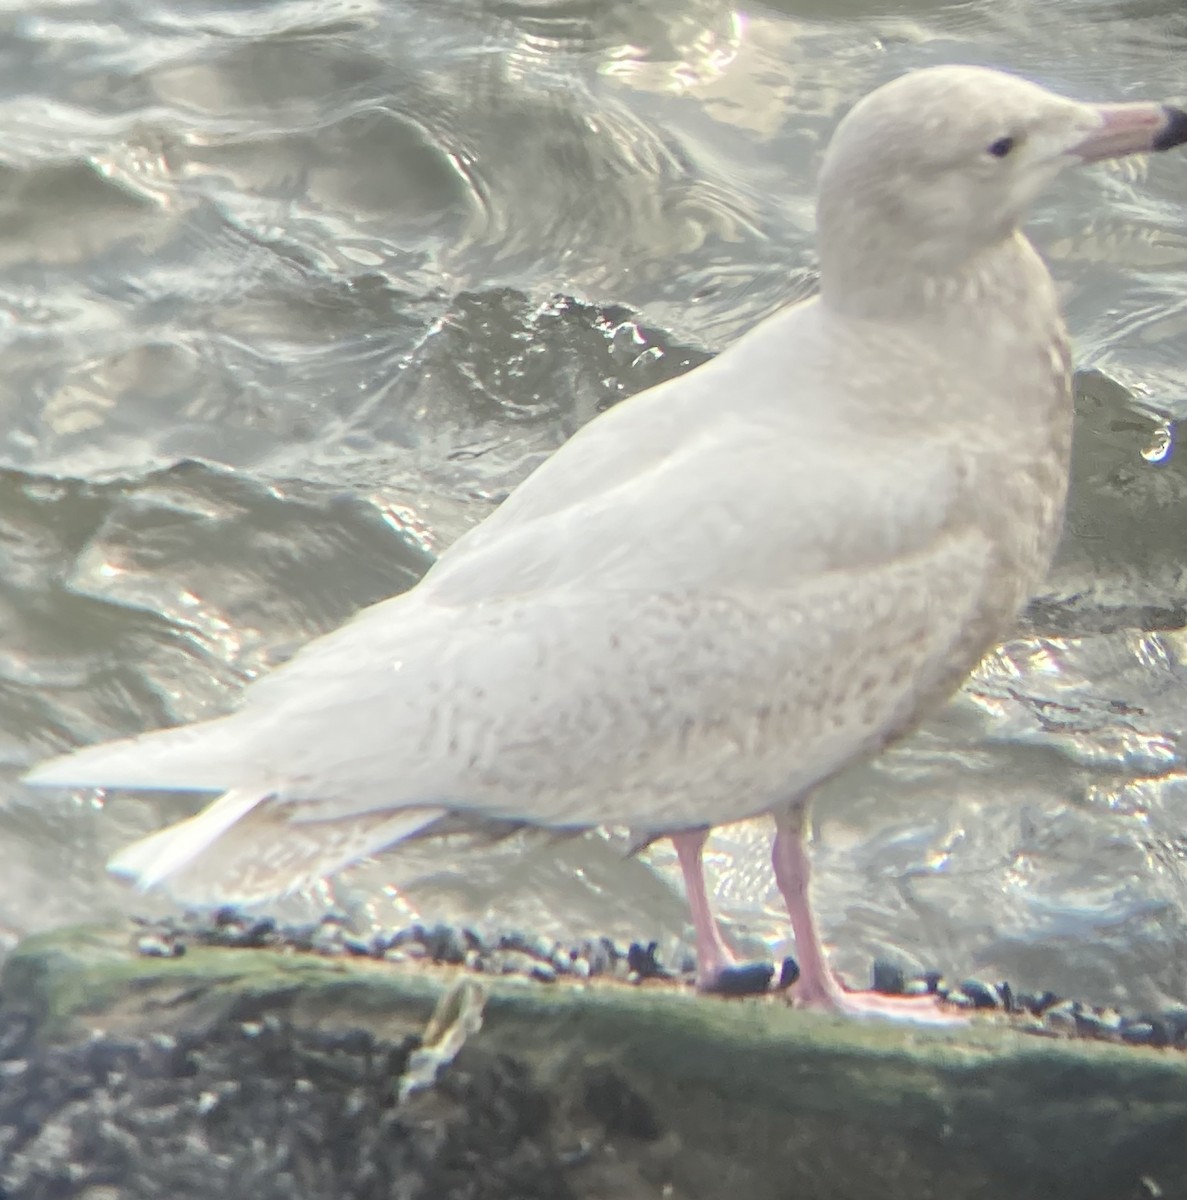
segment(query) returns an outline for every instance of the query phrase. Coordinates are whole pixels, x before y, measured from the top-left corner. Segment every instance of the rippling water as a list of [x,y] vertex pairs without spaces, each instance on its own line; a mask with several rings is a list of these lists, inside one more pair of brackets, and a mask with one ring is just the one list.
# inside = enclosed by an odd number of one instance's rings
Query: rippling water
[[[16,783],[22,768],[62,746],[221,712],[245,682],[363,604],[411,585],[428,561],[582,423],[619,398],[697,363],[777,306],[813,290],[811,183],[825,138],[852,99],[907,67],[957,60],[1008,67],[1085,99],[1184,95],[1187,18],[1176,0],[785,1],[737,10],[712,0],[298,0],[237,4],[0,2],[0,768],[0,926],[7,941],[49,923],[146,906],[103,877],[102,860],[120,842],[183,811],[181,799],[34,794]],[[946,711],[907,744],[830,785],[817,818],[818,901],[841,967],[861,975],[871,952],[1136,1004],[1187,996],[1187,633],[1187,469],[1173,442],[1187,403],[1187,156],[1077,173],[1046,200],[1032,227],[1062,287],[1082,366],[1074,490],[1068,534],[1047,594]],[[663,844],[644,862],[623,859],[614,843],[594,838],[561,846],[508,847],[472,861],[385,859],[336,886],[334,899],[385,922],[408,909],[678,939],[685,919]],[[722,831],[712,861],[721,904],[751,949],[782,938],[761,824]]]

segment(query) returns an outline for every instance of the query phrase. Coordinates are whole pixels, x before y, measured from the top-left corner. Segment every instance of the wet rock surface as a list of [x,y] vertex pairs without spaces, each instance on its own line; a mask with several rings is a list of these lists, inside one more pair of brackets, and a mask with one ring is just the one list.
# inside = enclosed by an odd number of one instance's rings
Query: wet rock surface
[[6,1196],[35,1199],[65,1196],[158,1197],[253,1196],[263,1200],[314,1197],[531,1197],[552,1200],[569,1196],[560,1155],[551,1143],[546,1097],[521,1066],[508,1058],[475,1073],[454,1071],[441,1078],[430,1103],[398,1108],[393,1086],[407,1060],[409,1040],[380,1044],[365,1028],[332,1033],[298,1028],[269,1012],[259,1021],[224,1020],[199,1033],[139,1037],[103,1035],[66,1048],[34,1049],[9,1060],[0,1112]]
[[[505,946],[523,958],[524,972],[480,974],[423,957],[394,962],[374,952],[308,953],[267,943],[276,932],[224,919],[221,945],[159,930],[69,930],[27,941],[10,957],[0,978],[0,1193],[6,1200],[243,1197],[551,1198],[718,1197],[742,1190],[752,1200],[864,1197],[1025,1197],[1085,1200],[1187,1196],[1187,1059],[1172,1049],[1025,1036],[993,1017],[950,1032],[848,1022],[792,1011],[776,996],[727,1001],[694,996],[664,979],[530,977],[539,947]],[[442,1016],[459,990],[482,995],[481,1018],[471,1017],[428,1087],[402,1088],[412,1059],[442,1038]],[[466,938],[431,937],[443,956]],[[145,951],[145,937],[163,944],[165,952]]]

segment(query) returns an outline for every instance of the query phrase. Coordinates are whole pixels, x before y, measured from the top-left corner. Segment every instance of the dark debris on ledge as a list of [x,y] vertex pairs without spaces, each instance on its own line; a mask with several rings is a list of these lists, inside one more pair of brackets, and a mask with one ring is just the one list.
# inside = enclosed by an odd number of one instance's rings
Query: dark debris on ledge
[[347,955],[400,964],[421,962],[462,967],[479,974],[525,977],[549,984],[562,977],[577,980],[608,978],[634,984],[649,980],[673,980],[692,972],[691,961],[672,971],[659,962],[656,943],[621,945],[606,937],[584,939],[570,945],[514,930],[487,937],[467,925],[415,923],[400,929],[361,935],[352,931],[346,918],[331,913],[317,922],[299,925],[279,925],[274,919],[246,917],[228,908],[210,915],[150,922],[140,921],[136,945],[142,956],[179,957],[190,943],[235,948],[268,948],[332,956]]
[[[269,948],[322,955],[363,957],[397,964],[421,962],[460,967],[481,975],[518,976],[546,984],[561,980],[612,980],[627,984],[658,982],[691,987],[696,966],[690,956],[670,967],[659,959],[657,942],[621,944],[605,936],[568,943],[516,930],[486,935],[468,925],[414,923],[400,929],[376,931],[364,937],[352,931],[346,918],[335,913],[302,925],[283,925],[270,918],[246,916],[230,908],[213,913],[151,922],[138,919],[137,949],[143,956],[179,957],[190,943],[235,948]],[[954,985],[936,971],[908,977],[895,963],[879,959],[873,963],[871,988],[886,995],[935,995],[952,1008],[1003,1017],[1021,1031],[1049,1037],[1082,1038],[1122,1044],[1187,1050],[1187,1007],[1179,1006],[1157,1012],[1127,1013],[1046,992],[1016,990],[1009,983],[968,978]],[[712,991],[719,997],[754,996],[788,989],[799,975],[795,960],[788,956],[777,969],[769,962],[743,963],[729,972]]]

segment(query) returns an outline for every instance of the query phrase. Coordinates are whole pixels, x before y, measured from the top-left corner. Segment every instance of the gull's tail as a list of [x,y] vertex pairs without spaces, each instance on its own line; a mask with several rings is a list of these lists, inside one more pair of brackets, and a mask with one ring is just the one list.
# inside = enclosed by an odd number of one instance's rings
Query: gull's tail
[[256,903],[313,886],[320,879],[420,832],[444,816],[443,808],[389,808],[313,820],[301,802],[284,796],[281,780],[261,780],[259,764],[253,761],[251,729],[238,714],[189,726],[152,732],[79,750],[44,763],[27,774],[24,781],[34,785],[218,792],[224,793],[193,817],[153,833],[120,851],[107,866],[143,890],[160,886],[181,902],[204,906],[231,903]]

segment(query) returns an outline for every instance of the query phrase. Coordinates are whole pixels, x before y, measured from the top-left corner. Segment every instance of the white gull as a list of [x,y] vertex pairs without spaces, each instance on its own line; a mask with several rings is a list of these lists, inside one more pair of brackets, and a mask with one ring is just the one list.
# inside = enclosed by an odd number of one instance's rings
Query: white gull
[[251,901],[304,886],[361,858],[467,819],[508,820],[561,830],[615,823],[676,841],[697,932],[699,984],[711,988],[733,964],[706,899],[700,857],[707,828],[770,812],[775,819],[774,870],[791,918],[801,970],[796,1000],[832,1010],[926,1016],[926,1005],[846,990],[828,968],[809,902],[804,826],[813,789],[855,759],[876,753],[948,696],[1011,623],[1046,571],[1062,522],[1072,416],[1068,348],[1050,276],[1019,228],[1037,194],[1067,165],[1187,142],[1187,113],[1157,104],[1089,105],[1064,99],[1023,80],[977,67],[938,67],[905,75],[864,98],[839,125],[824,162],[817,208],[821,295],[776,313],[706,365],[626,401],[581,430],[483,523],[456,542],[412,591],[371,607],[248,689],[238,710],[225,717],[85,749],[36,768],[29,783],[222,792],[196,816],[143,839],[115,857],[112,870],[192,902]]

